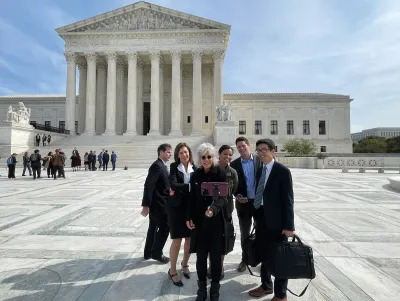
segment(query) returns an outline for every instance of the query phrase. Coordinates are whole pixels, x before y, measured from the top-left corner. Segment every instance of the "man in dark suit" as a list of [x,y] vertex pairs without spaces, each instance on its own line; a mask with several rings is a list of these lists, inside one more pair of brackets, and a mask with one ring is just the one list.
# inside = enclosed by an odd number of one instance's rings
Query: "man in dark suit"
[[[260,297],[267,294],[272,293],[267,284],[267,266],[268,260],[267,251],[271,244],[274,243],[285,241],[294,235],[294,204],[292,180],[291,173],[288,168],[274,160],[275,148],[274,142],[270,139],[262,139],[257,141],[256,145],[256,149],[263,164],[256,173],[256,196],[253,205],[255,209],[256,226],[256,244],[258,253],[262,259],[261,272],[262,285],[248,292],[252,297]],[[271,301],[287,301],[287,295],[286,297],[288,279],[274,279],[274,296]]]
[[168,171],[165,163],[168,162],[171,156],[171,145],[167,144],[162,144],[157,148],[158,158],[150,167],[144,186],[142,205],[142,216],[145,216],[149,215],[149,226],[147,234],[144,252],[144,259],[154,259],[162,263],[169,263],[169,258],[163,255],[163,249],[169,233],[169,229],[166,208],[166,203],[169,196],[169,191],[170,187],[168,177]]
[[253,156],[250,150],[250,145],[248,139],[244,137],[238,137],[235,143],[240,156],[240,157],[231,162],[230,166],[235,169],[238,175],[239,184],[236,193],[236,198],[235,205],[239,221],[240,231],[241,235],[242,257],[241,261],[237,269],[240,273],[246,271],[247,261],[247,253],[244,247],[244,239],[249,236],[253,218],[253,203],[255,196],[255,177],[257,169],[261,166],[261,162],[258,156]]

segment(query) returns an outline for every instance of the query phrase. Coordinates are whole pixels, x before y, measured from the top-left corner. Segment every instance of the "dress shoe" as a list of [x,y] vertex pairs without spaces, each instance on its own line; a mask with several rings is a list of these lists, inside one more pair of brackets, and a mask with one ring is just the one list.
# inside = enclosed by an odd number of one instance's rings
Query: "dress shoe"
[[190,279],[190,276],[189,265],[183,265],[183,263],[181,263],[181,270],[183,275],[186,279]]
[[168,275],[171,280],[175,286],[182,287],[183,285],[182,281],[181,280],[175,281],[174,282],[173,277],[177,276],[179,274],[173,274],[173,276],[170,272],[170,268],[168,271]]
[[246,270],[247,266],[245,262],[243,261],[242,260],[238,266],[237,271],[240,272],[244,272]]
[[273,301],[287,301],[288,300],[287,297],[282,298],[274,297],[270,300]]
[[162,255],[158,257],[156,257],[152,256],[151,258],[155,260],[160,262],[161,263],[165,264],[169,263],[170,259],[167,257],[163,255]]
[[[261,286],[258,287],[254,289],[249,291],[249,295],[253,297],[261,297],[268,294],[272,294],[273,292],[273,290],[267,290],[265,289]],[[276,301],[275,299],[274,301]]]

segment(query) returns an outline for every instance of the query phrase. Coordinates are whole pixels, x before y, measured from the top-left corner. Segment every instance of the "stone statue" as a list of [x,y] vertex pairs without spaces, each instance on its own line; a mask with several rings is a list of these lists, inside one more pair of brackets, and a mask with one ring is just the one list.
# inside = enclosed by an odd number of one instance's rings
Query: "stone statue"
[[30,117],[31,113],[31,109],[27,109],[22,102],[18,102],[18,107],[14,110],[11,105],[9,106],[7,114],[7,118],[6,121],[9,122],[14,122],[22,124],[29,124]]
[[230,104],[226,104],[226,103],[227,102],[223,101],[222,105],[216,108],[217,118],[217,122],[230,121],[232,121],[232,109]]

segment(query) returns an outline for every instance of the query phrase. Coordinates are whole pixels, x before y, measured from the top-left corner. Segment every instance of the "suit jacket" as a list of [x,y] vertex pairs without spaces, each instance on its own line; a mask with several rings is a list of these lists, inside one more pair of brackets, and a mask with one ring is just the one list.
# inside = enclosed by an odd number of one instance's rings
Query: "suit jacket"
[[[294,220],[294,203],[292,179],[290,170],[285,166],[275,161],[264,189],[263,196],[263,203],[265,222],[268,230],[277,231],[288,230],[295,231]],[[256,187],[260,184],[259,181],[262,171],[262,166],[257,170],[256,179]]]
[[[239,184],[235,194],[240,194],[243,196],[247,197],[247,187],[246,180],[243,168],[241,162],[241,157],[240,157],[230,162],[230,166],[236,170],[238,177]],[[256,175],[257,170],[262,166],[262,162],[258,156],[253,155],[254,163],[254,175]],[[253,207],[252,202],[242,204],[237,201],[236,202],[236,207],[238,210],[243,209],[252,209]]]
[[[174,163],[171,163],[170,168],[169,182],[172,190],[174,191],[174,195],[168,198],[168,206],[173,207],[178,207],[181,205],[182,201],[184,198],[189,196],[189,184],[184,184],[184,175],[180,170],[179,172],[178,167],[180,163]],[[197,167],[193,164],[193,170],[196,171]],[[192,177],[193,173],[191,173]]]
[[166,167],[164,163],[161,159],[157,159],[150,167],[144,186],[144,189],[142,202],[142,206],[150,207],[150,211],[158,211],[165,212],[165,206],[169,196],[169,186],[168,173]]

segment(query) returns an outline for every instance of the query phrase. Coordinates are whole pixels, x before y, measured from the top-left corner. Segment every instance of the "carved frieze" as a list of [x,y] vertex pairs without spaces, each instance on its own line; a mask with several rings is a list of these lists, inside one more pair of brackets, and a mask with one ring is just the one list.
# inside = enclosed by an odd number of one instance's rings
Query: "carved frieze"
[[160,30],[183,29],[217,29],[214,27],[186,19],[145,8],[141,8],[128,12],[100,21],[91,24],[74,30],[76,32],[105,31],[118,31],[141,30]]

